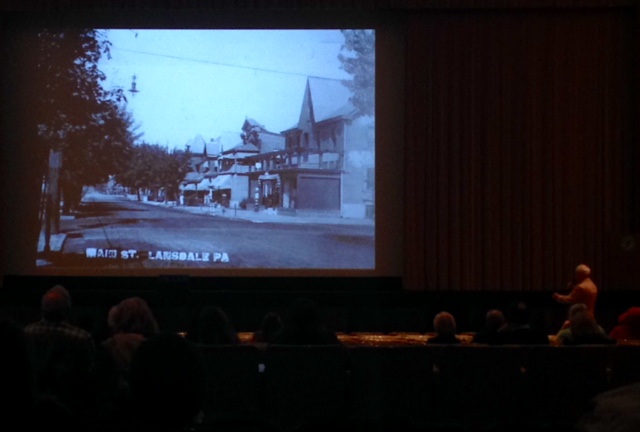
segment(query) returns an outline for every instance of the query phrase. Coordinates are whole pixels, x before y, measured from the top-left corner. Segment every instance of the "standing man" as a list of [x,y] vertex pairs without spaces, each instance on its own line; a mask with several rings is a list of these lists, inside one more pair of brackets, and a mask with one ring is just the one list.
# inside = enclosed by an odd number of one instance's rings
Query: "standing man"
[[560,303],[569,304],[584,303],[587,307],[587,309],[593,316],[598,292],[596,285],[590,278],[591,272],[590,268],[586,264],[581,264],[576,267],[574,279],[568,284],[570,291],[568,295],[562,295],[558,293],[553,293],[553,299]]

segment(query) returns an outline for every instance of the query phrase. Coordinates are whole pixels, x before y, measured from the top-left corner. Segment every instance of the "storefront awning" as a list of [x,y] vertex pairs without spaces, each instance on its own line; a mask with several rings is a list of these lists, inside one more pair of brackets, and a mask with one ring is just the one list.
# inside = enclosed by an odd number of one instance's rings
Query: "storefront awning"
[[226,174],[224,175],[220,175],[213,179],[211,185],[215,189],[230,189],[231,185],[232,175]]
[[196,186],[194,183],[190,183],[186,185],[181,185],[180,188],[181,191],[194,191],[196,190]]
[[264,174],[259,176],[259,180],[277,180],[279,179],[279,175],[277,174]]
[[201,181],[188,183],[185,186],[184,182],[180,187],[180,190],[185,191],[207,190],[208,190],[211,183],[210,183],[208,179],[204,178]]
[[190,172],[186,174],[184,182],[189,183],[196,183],[202,181],[204,177],[204,175],[200,173],[194,172]]

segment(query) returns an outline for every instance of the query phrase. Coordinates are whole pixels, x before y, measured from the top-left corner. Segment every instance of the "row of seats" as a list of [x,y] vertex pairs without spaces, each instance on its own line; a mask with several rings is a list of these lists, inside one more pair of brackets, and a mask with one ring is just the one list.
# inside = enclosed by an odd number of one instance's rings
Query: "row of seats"
[[262,416],[283,430],[291,430],[305,423],[333,418],[370,419],[400,419],[416,424],[462,423],[470,427],[483,427],[499,421],[564,422],[573,422],[586,409],[588,401],[597,394],[612,388],[640,381],[640,346],[601,346],[597,345],[566,347],[542,346],[412,346],[388,347],[362,346],[343,347],[331,346],[268,346],[241,345],[237,346],[201,346],[208,377],[205,418],[232,413],[246,417],[253,415]]

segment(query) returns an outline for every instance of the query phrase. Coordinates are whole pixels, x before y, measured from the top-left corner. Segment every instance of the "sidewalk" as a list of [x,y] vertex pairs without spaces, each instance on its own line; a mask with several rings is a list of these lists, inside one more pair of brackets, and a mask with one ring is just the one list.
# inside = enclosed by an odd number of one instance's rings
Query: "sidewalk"
[[295,215],[285,215],[277,214],[277,210],[273,209],[261,209],[257,212],[253,209],[249,210],[245,210],[238,208],[225,208],[221,206],[214,207],[213,205],[189,206],[184,206],[169,204],[162,202],[147,201],[141,203],[157,206],[161,206],[179,211],[188,212],[194,214],[198,214],[209,215],[213,217],[223,217],[233,219],[240,219],[250,221],[256,223],[284,223],[288,224],[299,223],[331,224],[369,226],[375,226],[373,219],[344,218],[339,216],[315,214]]

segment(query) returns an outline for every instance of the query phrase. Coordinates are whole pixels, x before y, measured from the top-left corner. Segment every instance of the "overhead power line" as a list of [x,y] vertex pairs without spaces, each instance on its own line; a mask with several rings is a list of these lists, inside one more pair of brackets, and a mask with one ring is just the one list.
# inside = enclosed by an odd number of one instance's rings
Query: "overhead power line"
[[238,65],[221,62],[217,62],[206,60],[190,58],[166,54],[161,54],[129,49],[121,48],[113,46],[111,49],[137,54],[180,60],[206,64],[250,70],[255,71],[274,73],[286,75],[298,76],[340,80],[345,78],[324,77],[294,72],[288,72],[265,68]]

